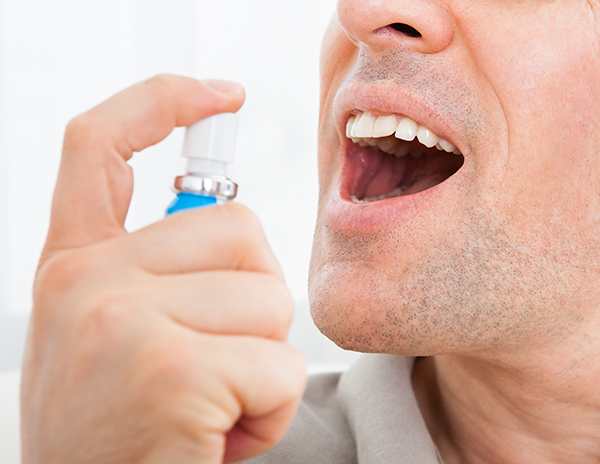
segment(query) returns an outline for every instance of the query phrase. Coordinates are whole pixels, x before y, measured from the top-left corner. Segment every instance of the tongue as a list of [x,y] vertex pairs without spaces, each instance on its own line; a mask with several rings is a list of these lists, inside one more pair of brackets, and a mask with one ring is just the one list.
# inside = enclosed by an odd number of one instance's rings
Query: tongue
[[380,152],[376,153],[371,152],[369,157],[361,157],[362,171],[360,175],[361,179],[357,185],[356,196],[359,198],[365,198],[378,197],[392,191],[397,187],[399,182],[404,176],[406,168],[406,158],[397,159],[393,156],[385,155]]
[[453,174],[450,172],[439,172],[430,175],[425,178],[419,180],[404,190],[403,195],[408,195],[417,193],[428,189],[443,182]]
[[398,183],[398,176],[393,175],[390,171],[382,171],[375,175],[367,186],[362,197],[365,198],[375,198],[379,196],[390,192],[396,188]]

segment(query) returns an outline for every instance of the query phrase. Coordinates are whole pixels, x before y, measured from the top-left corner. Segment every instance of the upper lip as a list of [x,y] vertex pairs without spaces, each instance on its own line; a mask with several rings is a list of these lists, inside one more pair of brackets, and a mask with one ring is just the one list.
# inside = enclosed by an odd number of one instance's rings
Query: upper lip
[[346,125],[348,120],[352,115],[362,112],[367,112],[374,116],[382,116],[391,114],[402,115],[410,118],[419,124],[426,127],[442,138],[456,145],[464,156],[466,149],[459,136],[453,120],[444,117],[416,96],[410,95],[400,87],[391,83],[385,86],[380,83],[376,86],[355,82],[355,83],[343,85],[334,98],[333,107],[334,118],[338,132],[342,136],[342,140],[346,140]]

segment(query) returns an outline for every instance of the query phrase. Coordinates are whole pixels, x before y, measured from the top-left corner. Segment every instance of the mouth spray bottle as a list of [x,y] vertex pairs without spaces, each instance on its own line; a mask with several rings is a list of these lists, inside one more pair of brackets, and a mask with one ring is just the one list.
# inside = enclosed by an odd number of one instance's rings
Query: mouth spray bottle
[[183,210],[221,204],[236,198],[238,185],[226,177],[226,165],[233,162],[236,138],[237,116],[232,113],[224,113],[207,118],[188,127],[185,134],[182,156],[188,159],[185,175],[176,177],[174,185],[174,191],[177,195],[166,211],[167,215]]

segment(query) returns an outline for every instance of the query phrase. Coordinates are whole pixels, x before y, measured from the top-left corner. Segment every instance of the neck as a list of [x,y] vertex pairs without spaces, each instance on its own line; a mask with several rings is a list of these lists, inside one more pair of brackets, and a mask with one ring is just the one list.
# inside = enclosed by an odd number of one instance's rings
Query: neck
[[495,360],[448,355],[422,359],[416,363],[413,378],[415,394],[430,432],[446,464],[493,463],[600,463],[600,365],[595,354],[600,350],[592,351],[586,355],[579,350],[564,351],[554,347],[546,350],[531,350],[521,357],[512,353],[510,364]]

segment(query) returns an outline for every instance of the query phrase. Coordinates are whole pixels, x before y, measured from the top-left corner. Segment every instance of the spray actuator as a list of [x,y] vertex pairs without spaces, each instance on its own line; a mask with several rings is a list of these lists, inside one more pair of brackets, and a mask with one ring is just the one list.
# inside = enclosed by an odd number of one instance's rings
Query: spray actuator
[[174,185],[174,190],[177,196],[167,209],[167,215],[183,210],[225,203],[237,196],[237,185],[226,176],[226,166],[232,162],[234,157],[237,125],[237,116],[232,113],[223,113],[205,119],[188,127],[185,134],[182,156],[188,159],[185,175],[176,177]]

